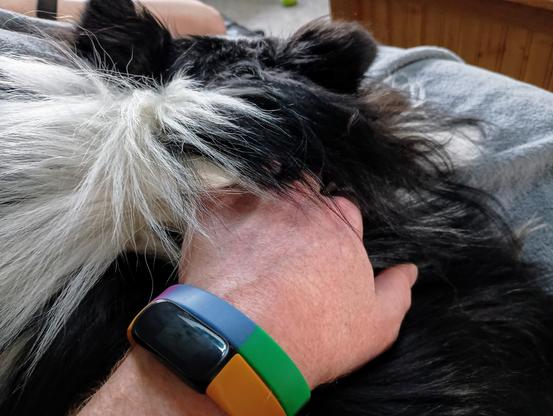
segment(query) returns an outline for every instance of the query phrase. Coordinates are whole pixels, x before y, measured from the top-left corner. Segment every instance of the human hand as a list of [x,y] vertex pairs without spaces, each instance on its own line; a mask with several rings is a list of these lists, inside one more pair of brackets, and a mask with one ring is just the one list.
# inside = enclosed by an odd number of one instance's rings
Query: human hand
[[277,197],[266,200],[250,195],[227,196],[202,219],[208,237],[196,235],[181,267],[180,282],[200,287],[228,301],[246,314],[275,339],[291,357],[305,377],[311,388],[349,373],[386,350],[397,337],[401,323],[410,305],[411,297],[410,289],[416,280],[417,270],[414,265],[401,265],[386,270],[374,279],[372,268],[362,242],[362,219],[359,211],[353,203],[341,197],[323,199],[327,204],[317,202],[304,191],[294,192],[292,199]]
[[[395,340],[402,320],[410,304],[410,289],[416,278],[416,268],[411,265],[402,265],[386,270],[374,279],[371,266],[361,241],[362,223],[359,210],[345,198],[323,199],[327,204],[331,202],[340,215],[298,191],[289,199],[275,197],[264,201],[250,194],[224,198],[202,219],[209,238],[196,235],[181,267],[181,281],[201,287],[235,305],[269,333],[290,355],[312,388],[350,372],[381,353]],[[78,412],[79,416],[93,416],[116,413],[121,416],[180,415],[221,415],[222,411],[207,396],[198,394],[183,383],[173,373],[142,349],[134,347],[106,382]]]

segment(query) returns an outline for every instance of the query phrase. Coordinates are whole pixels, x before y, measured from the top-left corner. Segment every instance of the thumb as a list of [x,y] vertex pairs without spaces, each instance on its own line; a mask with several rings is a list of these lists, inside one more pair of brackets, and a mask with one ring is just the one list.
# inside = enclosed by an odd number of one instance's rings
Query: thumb
[[397,338],[401,324],[405,316],[411,305],[411,289],[417,279],[418,271],[417,267],[413,264],[402,264],[387,269],[380,273],[375,279],[375,285],[377,312],[379,317],[377,330],[381,341],[382,352],[389,347]]

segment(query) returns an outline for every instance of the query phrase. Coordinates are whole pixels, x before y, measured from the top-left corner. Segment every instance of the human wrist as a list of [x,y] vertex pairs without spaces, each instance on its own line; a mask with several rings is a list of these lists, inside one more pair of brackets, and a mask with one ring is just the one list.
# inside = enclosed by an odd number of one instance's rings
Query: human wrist
[[305,339],[317,339],[317,328],[316,323],[302,322],[302,313],[296,302],[291,302],[291,297],[278,295],[279,291],[273,291],[261,292],[246,284],[238,287],[231,283],[231,279],[206,279],[194,282],[194,285],[224,300],[246,315],[261,328],[284,350],[300,371],[311,390],[329,379],[326,367],[320,363],[325,363],[326,359],[322,350],[313,349],[310,345],[306,345]]
[[183,382],[151,354],[140,347],[136,346],[132,348],[112,374],[109,379],[91,399],[78,411],[78,416],[98,416],[108,414],[117,414],[121,416],[195,416],[205,415],[224,416],[223,412],[209,397],[199,394]]

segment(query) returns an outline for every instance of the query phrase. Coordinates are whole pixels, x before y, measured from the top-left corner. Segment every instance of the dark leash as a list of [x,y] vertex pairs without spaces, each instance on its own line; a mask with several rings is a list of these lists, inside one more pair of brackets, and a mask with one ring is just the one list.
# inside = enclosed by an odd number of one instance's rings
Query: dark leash
[[52,20],[56,20],[57,16],[57,0],[38,0],[37,5],[37,17]]

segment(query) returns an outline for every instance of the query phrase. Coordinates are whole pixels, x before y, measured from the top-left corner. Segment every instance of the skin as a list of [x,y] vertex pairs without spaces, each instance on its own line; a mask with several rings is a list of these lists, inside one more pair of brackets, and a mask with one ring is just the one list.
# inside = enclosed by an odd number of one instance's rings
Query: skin
[[[362,224],[360,212],[354,204],[343,198],[325,199],[320,203],[305,195],[311,191],[300,189],[289,200],[278,197],[263,199],[250,195],[224,196],[210,206],[203,218],[205,235],[196,235],[189,249],[183,253],[180,281],[198,286],[224,299],[245,313],[269,333],[290,356],[303,374],[311,388],[349,373],[386,350],[396,338],[402,321],[410,305],[411,287],[416,280],[417,268],[412,265],[402,265],[386,270],[374,279],[371,265],[361,240]],[[206,397],[192,391],[140,347],[135,347],[123,361],[107,382],[80,411],[79,415],[218,415],[222,412]]]
[[[224,22],[219,12],[214,8],[196,0],[141,0],[140,3],[147,7],[156,17],[166,25],[174,36],[194,35],[198,34],[209,35],[220,35],[226,32]],[[59,20],[78,21],[88,0],[58,0],[58,16]],[[37,0],[0,0],[0,7],[6,9],[36,17]]]

